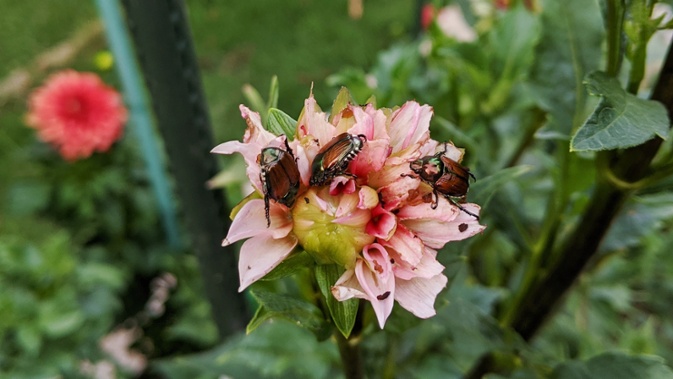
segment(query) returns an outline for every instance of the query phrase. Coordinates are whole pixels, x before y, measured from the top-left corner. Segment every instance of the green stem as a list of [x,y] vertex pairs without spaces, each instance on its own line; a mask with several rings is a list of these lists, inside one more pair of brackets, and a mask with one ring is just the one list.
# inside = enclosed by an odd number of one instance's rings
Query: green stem
[[334,337],[336,339],[342,363],[344,375],[346,379],[363,379],[364,377],[363,363],[361,358],[360,347],[359,343],[360,339],[347,339],[337,330],[335,330]]
[[613,77],[617,76],[620,70],[622,61],[622,33],[624,14],[624,7],[623,0],[606,0],[606,19],[607,41],[607,55],[606,70],[607,74]]

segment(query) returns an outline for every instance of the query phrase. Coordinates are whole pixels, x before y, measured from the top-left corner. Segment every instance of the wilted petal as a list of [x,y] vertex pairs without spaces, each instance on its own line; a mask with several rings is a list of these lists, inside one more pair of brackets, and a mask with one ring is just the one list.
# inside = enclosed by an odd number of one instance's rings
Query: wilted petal
[[376,243],[366,246],[363,250],[363,259],[358,259],[355,269],[356,276],[364,292],[367,296],[373,307],[381,328],[383,327],[387,318],[390,314],[394,303],[395,287],[395,282],[389,258],[384,247]]
[[226,246],[239,240],[255,236],[261,234],[268,234],[270,238],[284,238],[292,229],[293,225],[291,216],[289,210],[284,206],[271,201],[270,206],[270,216],[271,224],[267,229],[267,221],[265,215],[265,208],[263,199],[254,199],[247,202],[236,215],[229,229],[227,236],[221,245]]
[[347,269],[342,275],[331,289],[333,296],[339,301],[344,301],[353,298],[359,298],[366,299],[367,297],[359,283],[355,274],[355,269]]
[[387,240],[391,238],[396,229],[397,223],[397,219],[394,214],[384,209],[379,205],[371,210],[371,219],[367,224],[365,231],[369,234],[383,240]]
[[419,318],[428,318],[433,316],[437,313],[434,308],[434,303],[437,296],[446,285],[448,281],[444,274],[440,274],[430,278],[415,278],[411,280],[404,280],[397,278],[396,284],[395,300],[403,307]]
[[247,128],[244,135],[243,142],[249,144],[257,144],[261,146],[265,146],[277,136],[266,130],[262,124],[260,115],[256,112],[252,111],[244,105],[240,105],[239,108],[241,115],[245,120],[247,125]]
[[238,266],[240,279],[239,293],[247,287],[267,274],[289,255],[297,244],[297,238],[291,235],[281,239],[273,239],[269,233],[263,233],[245,241],[241,247]]
[[360,209],[371,209],[377,206],[379,202],[379,196],[376,190],[368,186],[361,186],[359,193],[359,202],[357,206]]
[[379,192],[385,209],[390,210],[398,209],[409,197],[411,192],[416,190],[420,184],[420,181],[411,177],[398,177],[398,179],[387,185],[380,188]]

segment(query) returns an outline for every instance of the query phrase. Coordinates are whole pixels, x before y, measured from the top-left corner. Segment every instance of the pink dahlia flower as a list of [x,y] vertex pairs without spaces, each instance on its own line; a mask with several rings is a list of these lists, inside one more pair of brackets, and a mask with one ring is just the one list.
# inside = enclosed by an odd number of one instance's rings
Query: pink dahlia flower
[[123,128],[127,118],[127,112],[123,104],[121,96],[112,88],[105,85],[98,76],[92,73],[80,73],[70,69],[50,76],[43,86],[35,90],[30,96],[28,106],[27,124],[38,130],[39,138],[56,147],[64,158],[71,161],[88,157],[95,151],[106,152],[112,144],[122,136]]
[[[291,207],[270,200],[270,227],[265,219],[261,173],[257,158],[263,148],[284,146],[286,136],[276,136],[264,129],[258,114],[241,105],[241,113],[248,126],[242,142],[230,141],[215,147],[212,152],[224,154],[241,153],[247,164],[247,174],[257,193],[247,197],[235,217],[224,243],[229,244],[242,239],[249,238],[242,246],[239,259],[240,291],[265,275],[291,254],[299,246],[313,256],[318,264],[338,264],[346,270],[332,288],[332,295],[339,301],[355,298],[367,299],[371,303],[382,328],[396,302],[419,318],[428,318],[435,314],[434,301],[447,282],[442,265],[436,260],[437,250],[449,242],[461,240],[477,234],[485,228],[474,215],[479,215],[479,205],[468,203],[461,204],[465,211],[440,196],[433,209],[433,188],[410,173],[410,162],[443,151],[446,157],[460,163],[464,152],[449,143],[442,144],[430,139],[429,127],[432,111],[431,106],[408,102],[396,109],[377,109],[371,104],[360,106],[348,104],[330,116],[322,112],[311,95],[306,101],[294,135],[287,137],[300,175],[300,185]],[[311,170],[321,149],[343,133],[365,137],[366,141],[344,171],[322,185],[310,186]]]

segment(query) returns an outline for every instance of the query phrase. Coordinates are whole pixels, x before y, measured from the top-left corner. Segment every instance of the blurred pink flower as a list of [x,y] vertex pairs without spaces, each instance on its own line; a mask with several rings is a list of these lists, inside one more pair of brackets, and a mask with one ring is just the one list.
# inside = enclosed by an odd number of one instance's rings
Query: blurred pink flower
[[89,157],[94,151],[103,152],[107,151],[113,143],[121,137],[127,117],[127,112],[123,104],[121,96],[112,88],[105,85],[98,76],[92,73],[81,73],[71,70],[67,70],[55,74],[48,78],[42,87],[35,90],[30,96],[28,106],[27,124],[38,130],[39,138],[56,147],[64,158],[71,161]]
[[[485,227],[476,219],[445,199],[440,198],[436,208],[432,208],[432,187],[417,178],[409,176],[410,162],[446,150],[445,155],[459,163],[464,152],[449,143],[445,145],[430,139],[429,126],[432,115],[432,107],[411,101],[395,109],[376,109],[371,103],[364,106],[348,104],[329,116],[319,108],[312,95],[306,101],[294,135],[288,146],[293,150],[301,180],[296,202],[290,207],[271,201],[271,226],[266,227],[260,171],[256,158],[262,149],[269,146],[280,146],[285,137],[277,137],[264,129],[258,114],[241,105],[241,113],[248,125],[243,141],[228,141],[214,148],[213,152],[222,154],[241,153],[247,164],[247,174],[257,193],[247,197],[235,217],[224,244],[247,238],[241,250],[239,269],[242,290],[269,272],[299,247],[313,256],[318,264],[335,263],[345,268],[345,272],[332,288],[332,294],[339,301],[355,298],[367,299],[371,303],[382,329],[396,302],[419,318],[428,318],[435,314],[434,301],[449,280],[442,273],[444,267],[436,260],[437,250],[449,242],[465,239],[482,231]],[[366,136],[366,142],[348,166],[346,172],[321,186],[310,186],[311,167],[321,148],[343,133]],[[479,205],[467,203],[462,207],[475,215],[479,214]]]

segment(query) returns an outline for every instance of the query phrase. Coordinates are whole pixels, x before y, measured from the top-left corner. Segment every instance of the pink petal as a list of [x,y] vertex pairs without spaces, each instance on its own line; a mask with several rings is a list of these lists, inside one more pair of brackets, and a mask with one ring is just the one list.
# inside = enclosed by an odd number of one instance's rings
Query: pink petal
[[365,231],[366,233],[374,236],[380,239],[389,240],[395,231],[397,226],[397,219],[394,214],[382,208],[380,204],[371,211],[371,219],[367,224]]
[[244,135],[243,142],[249,144],[257,144],[261,146],[266,146],[277,136],[263,128],[260,115],[256,112],[252,111],[244,105],[240,105],[239,108],[242,118],[244,118],[248,127],[247,128]]
[[396,279],[396,287],[395,300],[403,307],[419,318],[428,318],[433,316],[437,313],[434,308],[434,303],[437,296],[446,285],[448,281],[444,274],[440,274],[430,278],[417,278],[409,280]]
[[350,165],[350,172],[357,176],[359,178],[367,178],[370,172],[377,172],[383,167],[387,157],[390,155],[391,148],[387,140],[381,139],[377,140],[368,140],[361,152],[353,160]]
[[428,219],[432,219],[438,222],[446,222],[454,220],[457,217],[460,210],[449,202],[440,197],[436,209],[432,209],[431,203],[420,203],[412,205],[407,205],[399,209],[397,216],[402,220]]
[[297,238],[291,235],[281,239],[274,239],[268,234],[262,234],[245,241],[241,247],[238,266],[239,270],[240,281],[239,292],[243,291],[247,287],[267,274],[289,255],[297,244]]
[[[462,211],[460,211],[457,217],[447,224],[448,241],[457,241],[462,240],[482,232],[487,227],[484,225],[480,225],[478,220],[472,216]],[[464,207],[464,208],[474,214],[479,215],[480,211],[480,207],[476,204],[472,203],[466,203],[460,205]]]
[[369,222],[371,218],[371,214],[369,210],[364,210],[356,208],[349,212],[343,213],[338,217],[332,220],[332,223],[341,225],[360,226],[365,226]]
[[366,299],[367,297],[357,279],[354,269],[349,269],[342,274],[342,275],[331,289],[333,296],[339,301],[344,301],[353,298],[359,298]]
[[415,145],[421,146],[429,136],[429,125],[433,112],[432,107],[425,105],[421,106],[417,102],[409,101],[399,109],[393,113],[389,127],[390,143],[393,148],[393,154],[396,154],[406,149]]
[[297,160],[297,165],[301,178],[301,180],[304,186],[308,187],[311,174],[311,170],[309,162],[311,162],[313,158],[309,159],[306,149],[301,145],[299,140],[295,140],[289,143]]
[[[460,211],[454,219],[449,222],[445,222],[440,219],[434,219],[430,218],[424,219],[413,219],[401,220],[401,223],[411,230],[428,246],[432,248],[439,249],[444,246],[447,242],[462,240],[478,233],[484,230],[485,226],[480,225],[478,220],[464,212]],[[477,214],[479,213],[479,207],[475,204],[460,204],[465,208],[471,212]]]
[[267,221],[265,215],[265,208],[263,199],[254,199],[247,202],[236,215],[229,229],[227,236],[221,245],[225,246],[229,245],[239,240],[255,236],[261,234],[268,234],[270,238],[282,238],[288,235],[292,229],[293,225],[289,210],[283,205],[270,201],[270,216],[271,224],[267,229]]
[[379,202],[379,196],[377,192],[372,188],[368,186],[362,186],[358,192],[359,198],[359,202],[357,206],[360,209],[371,209],[377,206]]
[[411,266],[417,266],[420,262],[423,256],[424,248],[425,248],[422,241],[402,224],[398,224],[395,232],[389,240],[385,241],[379,241],[383,246],[392,248],[394,250],[399,254],[399,258],[407,263]]
[[351,194],[355,192],[356,188],[356,184],[353,178],[342,176],[334,178],[330,184],[329,194],[332,196],[336,196],[342,194]]
[[335,126],[328,122],[328,118],[326,114],[320,110],[320,109],[312,94],[305,101],[305,105],[298,123],[297,133],[300,138],[310,136],[314,139],[317,139],[319,146],[323,146],[329,142],[334,137],[336,128]]
[[356,135],[361,134],[365,135],[368,141],[373,140],[375,135],[374,121],[372,117],[364,111],[362,107],[349,104],[348,109],[353,115],[355,122],[352,127],[345,131],[349,132],[348,133]]
[[426,247],[419,263],[413,266],[401,258],[400,254],[392,248],[388,247],[387,250],[391,259],[395,276],[400,279],[408,280],[419,277],[428,278],[441,274],[444,269],[444,266],[436,260],[436,251]]
[[384,208],[388,210],[393,210],[398,209],[406,202],[409,197],[411,192],[416,190],[420,183],[418,180],[410,177],[403,177],[380,189],[379,194],[380,192],[381,201],[384,205]]
[[363,250],[363,255],[364,259],[358,259],[355,269],[355,273],[358,280],[373,307],[381,328],[383,328],[387,318],[390,314],[394,305],[395,283],[391,265],[386,251],[384,247],[376,243],[366,246]]

